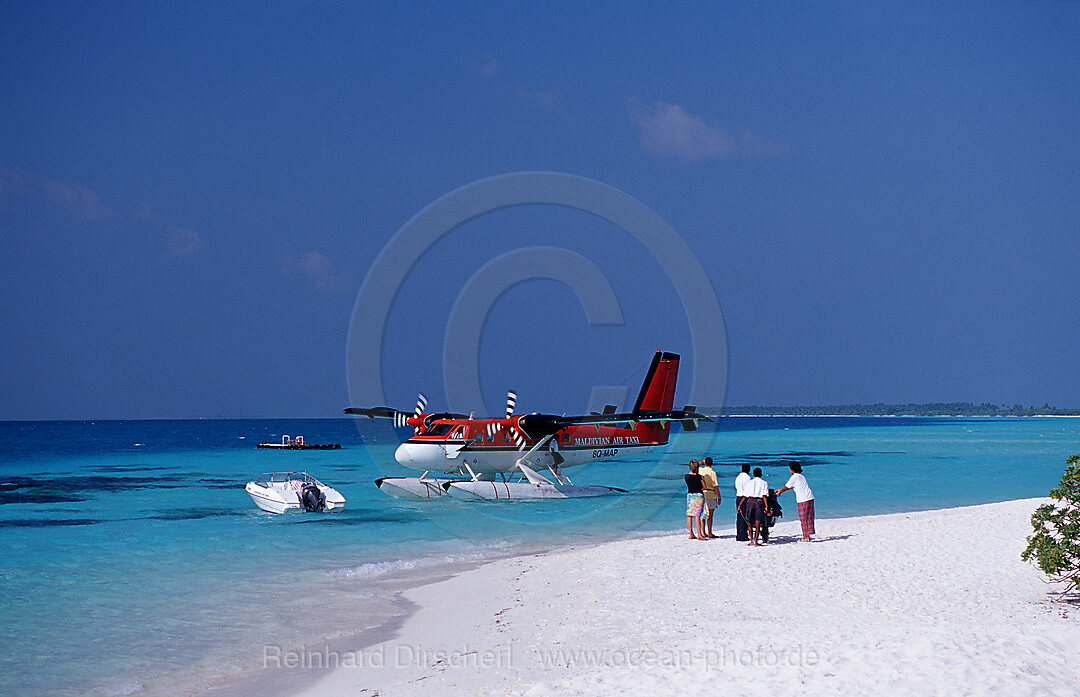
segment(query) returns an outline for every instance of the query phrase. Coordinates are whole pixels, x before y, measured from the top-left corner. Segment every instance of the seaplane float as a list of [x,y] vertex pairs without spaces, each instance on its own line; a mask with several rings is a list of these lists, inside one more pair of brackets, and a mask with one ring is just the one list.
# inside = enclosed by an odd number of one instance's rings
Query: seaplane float
[[615,405],[587,415],[514,414],[517,394],[508,391],[506,413],[504,418],[481,418],[449,412],[426,412],[427,398],[421,393],[413,413],[384,406],[368,408],[351,407],[343,410],[350,415],[393,419],[396,428],[412,427],[414,434],[395,450],[395,459],[401,466],[424,472],[420,477],[386,476],[374,481],[382,492],[397,498],[432,498],[446,496],[469,500],[511,500],[592,497],[625,491],[614,487],[575,484],[562,472],[575,466],[639,455],[668,444],[671,422],[679,421],[685,430],[696,430],[698,421],[712,421],[691,406],[672,411],[680,356],[672,353],[656,351],[631,412],[617,413]]

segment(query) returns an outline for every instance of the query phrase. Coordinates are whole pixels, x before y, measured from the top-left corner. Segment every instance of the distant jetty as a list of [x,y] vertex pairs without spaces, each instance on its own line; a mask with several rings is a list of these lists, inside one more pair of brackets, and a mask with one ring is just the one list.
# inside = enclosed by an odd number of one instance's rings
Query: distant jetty
[[281,443],[261,443],[256,446],[260,449],[293,450],[328,450],[341,449],[340,444],[334,443],[321,444],[305,442],[304,437],[300,435],[293,439],[288,435],[283,435]]

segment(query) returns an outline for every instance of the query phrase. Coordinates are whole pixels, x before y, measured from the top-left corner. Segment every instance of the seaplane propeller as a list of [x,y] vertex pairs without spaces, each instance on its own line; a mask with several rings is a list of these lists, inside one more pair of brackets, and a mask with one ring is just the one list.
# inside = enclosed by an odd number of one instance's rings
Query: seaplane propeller
[[[418,393],[416,406],[414,410],[414,415],[419,418],[424,412],[427,405],[427,397],[422,393]],[[414,429],[414,434],[420,434],[420,427],[417,425]],[[427,425],[425,420],[425,426]]]
[[[524,450],[526,445],[526,438],[522,435],[521,430],[512,425],[508,429],[508,434],[519,450]],[[514,415],[518,394],[514,391],[510,389],[507,393],[506,416],[507,420]]]

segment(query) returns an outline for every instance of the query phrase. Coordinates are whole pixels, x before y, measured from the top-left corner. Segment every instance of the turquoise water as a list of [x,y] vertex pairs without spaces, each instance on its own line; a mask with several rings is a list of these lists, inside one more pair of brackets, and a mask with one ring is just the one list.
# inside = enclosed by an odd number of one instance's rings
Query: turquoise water
[[[371,482],[381,474],[406,474],[391,458],[399,436],[390,429],[344,420],[73,422],[0,423],[0,625],[0,695],[164,694],[209,684],[221,676],[256,664],[265,643],[297,645],[378,625],[390,611],[386,600],[400,574],[551,546],[677,529],[683,524],[683,463],[691,457],[713,455],[726,497],[741,462],[760,464],[775,487],[787,479],[786,461],[799,460],[815,492],[819,518],[946,507],[1045,495],[1060,477],[1067,455],[1080,451],[1080,419],[727,418],[715,429],[674,436],[671,446],[648,457],[592,465],[569,471],[575,482],[628,488],[630,494],[605,498],[507,504],[470,504],[449,500],[409,502],[386,498]],[[276,516],[258,511],[243,490],[244,483],[264,471],[307,469],[349,499],[344,512]],[[341,442],[338,451],[258,451],[255,443],[279,440],[282,433],[303,434],[309,442]],[[789,495],[783,502],[790,515],[795,505]]]

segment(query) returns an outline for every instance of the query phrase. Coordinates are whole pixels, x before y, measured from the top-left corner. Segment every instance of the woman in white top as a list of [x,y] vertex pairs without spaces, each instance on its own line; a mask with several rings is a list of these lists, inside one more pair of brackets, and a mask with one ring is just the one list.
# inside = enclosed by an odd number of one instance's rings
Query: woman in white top
[[785,486],[777,491],[777,496],[790,489],[795,491],[800,521],[802,529],[802,540],[808,543],[815,532],[814,513],[814,495],[802,473],[801,465],[796,462],[789,462],[789,469],[792,474]]

